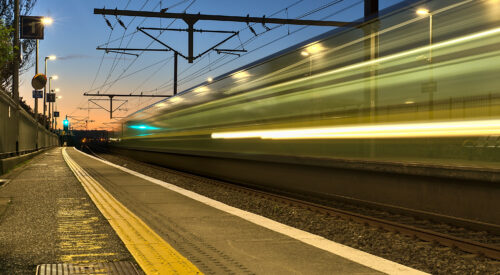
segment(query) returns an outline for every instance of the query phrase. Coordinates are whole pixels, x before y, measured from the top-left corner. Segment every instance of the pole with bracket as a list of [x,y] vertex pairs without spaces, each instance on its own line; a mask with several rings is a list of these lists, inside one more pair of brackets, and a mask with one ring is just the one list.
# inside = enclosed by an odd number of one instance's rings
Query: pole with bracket
[[110,97],[109,95],[110,103],[110,110],[109,108],[110,112],[110,119],[114,118],[112,117],[113,109],[113,103],[112,105],[113,101],[113,97],[114,97],[112,94]]
[[177,88],[178,82],[177,84],[178,78],[178,53],[176,52],[174,52],[174,81],[173,94],[176,95],[177,93]]

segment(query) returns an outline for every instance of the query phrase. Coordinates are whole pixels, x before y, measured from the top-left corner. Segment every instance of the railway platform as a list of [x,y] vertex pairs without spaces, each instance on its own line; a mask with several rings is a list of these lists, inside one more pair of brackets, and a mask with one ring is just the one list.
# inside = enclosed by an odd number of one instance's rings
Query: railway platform
[[218,274],[422,274],[425,273],[331,241],[312,234],[224,204],[176,186],[138,173],[83,153],[73,148],[62,148],[53,149],[36,157],[26,165],[3,176],[6,181],[0,189],[0,273],[45,274],[41,271],[56,268],[68,270],[77,266],[100,269],[101,274]]

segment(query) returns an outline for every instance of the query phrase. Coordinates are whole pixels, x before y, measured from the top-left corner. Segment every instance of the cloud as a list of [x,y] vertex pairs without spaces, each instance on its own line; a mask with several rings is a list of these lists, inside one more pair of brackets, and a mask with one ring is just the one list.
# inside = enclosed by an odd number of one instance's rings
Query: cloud
[[62,56],[57,56],[57,59],[61,60],[65,60],[80,59],[93,58],[93,56],[78,54],[70,54],[72,55]]
[[[57,56],[57,59],[60,60],[67,60],[84,59],[88,59],[90,58],[95,59],[99,59],[103,56],[95,56],[79,54],[69,54],[71,55],[61,56]],[[105,55],[107,56],[104,56],[104,59],[114,60],[115,58],[116,57],[109,56]],[[121,57],[122,60],[133,60],[133,58],[125,57]]]

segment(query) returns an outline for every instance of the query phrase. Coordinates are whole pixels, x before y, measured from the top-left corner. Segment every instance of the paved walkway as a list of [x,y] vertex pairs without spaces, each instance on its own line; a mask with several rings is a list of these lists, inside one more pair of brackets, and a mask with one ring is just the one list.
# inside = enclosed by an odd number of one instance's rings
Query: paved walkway
[[9,182],[0,188],[0,274],[35,274],[36,266],[40,264],[57,263],[78,263],[120,261],[134,261],[130,254],[105,219],[92,202],[80,183],[75,177],[64,161],[61,152],[63,148],[56,148],[35,157],[25,166],[17,169],[1,178],[10,178]]

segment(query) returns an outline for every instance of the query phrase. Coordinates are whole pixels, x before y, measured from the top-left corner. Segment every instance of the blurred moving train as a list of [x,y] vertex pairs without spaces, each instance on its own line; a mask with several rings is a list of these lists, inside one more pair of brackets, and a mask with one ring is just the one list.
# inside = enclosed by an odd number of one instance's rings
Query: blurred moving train
[[[374,20],[337,29],[199,85],[134,113],[123,121],[121,139],[114,147],[135,151],[134,156],[154,153],[146,159],[173,167],[211,176],[257,185],[272,183],[275,187],[370,200],[397,205],[403,205],[394,192],[398,184],[383,187],[363,182],[367,178],[354,178],[338,171],[332,174],[332,168],[389,171],[385,165],[393,165],[392,169],[406,171],[408,166],[499,168],[500,153],[500,2],[492,0],[435,0],[431,1],[406,1],[385,10]],[[423,199],[406,197],[410,202],[405,207],[428,203],[427,211],[437,210]],[[410,187],[405,193],[424,195],[420,187]],[[375,195],[374,189],[380,188],[391,200]],[[454,214],[452,208],[444,214]]]

